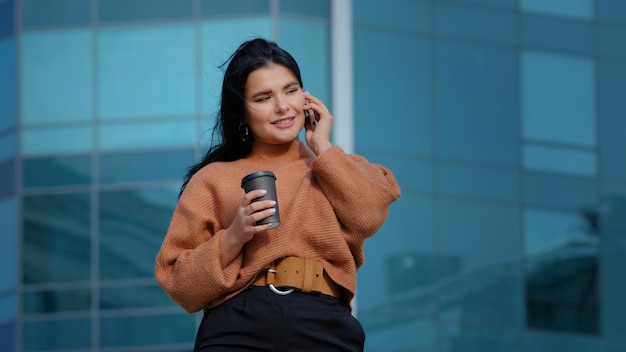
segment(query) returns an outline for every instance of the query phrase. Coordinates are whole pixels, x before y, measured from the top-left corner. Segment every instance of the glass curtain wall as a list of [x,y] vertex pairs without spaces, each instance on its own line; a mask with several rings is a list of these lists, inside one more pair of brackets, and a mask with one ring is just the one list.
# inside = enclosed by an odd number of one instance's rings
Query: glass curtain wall
[[[16,36],[2,32],[0,39],[0,90],[14,95],[0,95],[3,106],[0,130],[0,169],[2,177],[0,212],[2,219],[2,271],[7,261],[15,260],[20,248],[18,277],[12,283],[3,278],[0,288],[0,350],[28,351],[188,351],[192,348],[199,316],[187,314],[169,299],[153,279],[154,259],[169,222],[186,168],[202,155],[208,146],[221,89],[222,65],[241,42],[259,36],[277,41],[298,59],[307,88],[327,101],[330,95],[329,38],[330,1],[321,1],[313,9],[306,1],[112,0],[24,0],[2,5],[10,19],[15,14]],[[21,245],[17,245],[16,189],[21,196]],[[17,164],[21,167],[18,180],[11,179]],[[17,315],[19,324],[17,334],[13,325]],[[19,124],[14,123],[19,109]],[[13,348],[12,337],[18,337]]]
[[18,288],[17,268],[18,254],[18,208],[19,200],[16,177],[17,173],[17,146],[18,134],[17,130],[16,77],[16,38],[13,17],[15,5],[14,1],[0,1],[0,350],[14,351],[16,343]]
[[626,250],[626,183],[625,142],[626,80],[626,7],[621,0],[546,1],[542,0],[449,0],[354,1],[355,152],[388,164],[398,177],[404,193],[380,233],[366,244],[367,262],[359,275],[358,314],[368,333],[367,351],[612,351],[623,350],[626,315],[618,297],[624,297],[626,288],[619,276]]

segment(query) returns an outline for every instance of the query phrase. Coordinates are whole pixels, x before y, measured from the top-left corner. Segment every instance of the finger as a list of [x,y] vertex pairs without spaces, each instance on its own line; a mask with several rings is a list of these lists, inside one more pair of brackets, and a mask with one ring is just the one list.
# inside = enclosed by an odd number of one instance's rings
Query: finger
[[241,204],[242,207],[245,207],[249,205],[253,200],[261,197],[267,194],[267,190],[257,189],[259,190],[253,190],[245,194]]
[[253,202],[247,207],[248,211],[248,214],[251,214],[256,213],[263,210],[275,207],[276,203],[276,201],[272,200],[265,200],[261,201]]
[[253,225],[257,223],[259,221],[271,216],[276,212],[276,208],[270,208],[260,211],[256,212],[250,215],[250,217],[253,221]]

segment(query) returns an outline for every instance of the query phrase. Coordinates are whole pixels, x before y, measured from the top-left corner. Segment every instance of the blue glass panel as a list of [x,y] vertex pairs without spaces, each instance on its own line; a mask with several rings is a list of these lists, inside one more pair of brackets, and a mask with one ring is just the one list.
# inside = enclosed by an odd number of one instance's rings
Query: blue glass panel
[[56,290],[49,290],[30,292],[25,292],[22,297],[23,301],[23,311],[25,314],[34,313],[68,312],[85,311],[91,310],[91,292],[89,288],[84,289]]
[[443,323],[440,329],[441,345],[445,347],[441,351],[452,352],[469,352],[488,351],[493,352],[498,351],[505,352],[527,352],[524,345],[524,333],[522,329],[516,329],[499,326],[481,326],[462,324],[451,324]]
[[98,20],[102,23],[107,23],[142,20],[177,19],[191,19],[193,16],[193,0],[108,0],[106,1],[98,1]]
[[440,308],[440,316],[444,321],[455,322],[484,322],[504,324],[513,327],[521,327],[523,323],[523,282],[521,264],[522,253],[520,211],[516,206],[499,205],[470,201],[440,200],[438,208],[438,226],[440,233],[438,240],[440,267],[448,267],[448,272],[443,275],[439,272],[438,295],[437,301]]
[[364,351],[373,352],[404,351],[434,352],[438,351],[438,330],[437,325],[433,321],[418,319],[408,319],[404,317],[396,316],[385,316],[381,313],[371,317],[359,313],[359,319],[365,330],[367,338]]
[[91,2],[82,0],[22,0],[21,4],[22,25],[25,29],[54,26],[70,26],[89,25],[91,17]]
[[53,187],[73,185],[89,185],[91,181],[91,155],[80,155],[78,156],[54,157],[30,159],[24,159],[22,171],[23,179],[23,185],[25,188],[48,187]]
[[197,141],[195,120],[191,119],[178,119],[140,122],[100,124],[98,142],[100,151],[110,151],[132,149],[180,147],[191,147]]
[[0,40],[0,133],[7,129],[13,128],[16,124],[16,90],[17,92],[16,80],[15,41],[13,37],[8,37]]
[[45,350],[47,351],[61,349],[86,349],[90,348],[91,342],[91,323],[89,319],[72,319],[70,320],[60,320],[24,322],[23,327],[23,345],[25,351],[32,351]]
[[15,133],[8,133],[0,136],[0,164],[8,160],[15,158],[16,154],[16,150],[17,144],[16,137]]
[[100,278],[105,279],[142,278],[153,278],[154,257],[158,251],[162,240],[166,232],[176,203],[179,190],[179,185],[166,188],[105,192],[100,194]]
[[16,351],[15,336],[17,336],[15,330],[16,332],[16,325],[13,321],[12,323],[4,325],[0,324],[0,350],[5,351]]
[[[471,45],[442,41],[438,41],[436,45],[437,55],[436,75],[437,127],[436,134],[437,152],[440,157],[494,163],[517,167],[519,158],[518,101],[517,55],[514,50]],[[418,143],[420,138],[415,132],[422,130],[428,134],[432,133],[428,125],[420,124],[410,127],[403,123],[402,129],[412,136],[407,139],[412,144]],[[406,100],[414,105],[415,97]]]
[[221,99],[221,91],[223,75],[223,69],[218,67],[226,62],[230,56],[242,42],[257,37],[272,38],[273,28],[273,24],[270,18],[265,17],[257,18],[248,18],[221,20],[204,21],[201,26],[201,37],[203,38],[201,58],[203,97],[201,103],[203,113],[209,113],[218,110]]
[[[0,293],[7,291],[14,291],[17,285],[17,280],[18,264],[17,260],[18,246],[18,234],[17,219],[18,221],[17,203],[15,197],[0,199],[0,243],[2,244],[0,247]],[[0,319],[0,323],[6,320],[6,316],[4,319]],[[6,312],[2,308],[0,312]],[[0,313],[0,316],[4,314]]]
[[177,315],[157,315],[130,317],[102,318],[100,325],[101,347],[112,347],[117,346],[121,347],[138,346],[156,346],[169,344],[188,343],[192,345],[195,338],[196,325],[194,315],[184,314]]
[[17,314],[17,302],[15,293],[11,293],[0,297],[0,325],[3,325],[15,321]]
[[603,178],[618,178],[622,180],[626,180],[626,163],[623,156],[626,155],[626,138],[624,138],[624,131],[626,131],[626,120],[624,117],[624,111],[626,111],[626,64],[622,63],[615,63],[601,60],[597,63],[598,71],[598,101],[600,138],[600,170]]
[[148,307],[156,307],[177,306],[160,286],[154,285],[155,286],[135,287],[104,288],[100,290],[100,309],[106,310],[111,309],[134,309]]
[[600,338],[591,335],[564,333],[556,333],[533,331],[527,331],[525,341],[526,351],[539,352],[552,352],[557,351],[580,352],[603,351]]
[[585,20],[592,20],[594,16],[594,0],[553,0],[549,1],[541,0],[520,0],[520,7],[523,11],[540,13],[548,15],[560,16]]
[[[410,1],[401,1],[395,0],[382,2],[375,0],[360,0],[357,2],[353,2],[353,21],[357,26],[355,33],[363,29],[358,26],[369,26],[390,28],[397,30],[426,33],[430,32],[431,18],[431,6],[428,2]],[[375,46],[370,46],[368,49],[372,51]]]
[[[315,6],[311,6],[311,2],[308,0],[290,0],[288,1],[283,1],[279,2],[281,15],[284,14],[293,14],[307,16],[319,17],[328,19],[330,16],[330,0],[319,0],[315,2]],[[281,36],[283,33],[281,31]]]
[[600,56],[622,59],[626,59],[626,48],[623,44],[626,40],[626,29],[614,26],[612,27],[602,25],[598,25],[597,30],[597,50]]
[[626,3],[622,0],[596,0],[596,8],[597,14],[596,16],[599,21],[611,22],[625,24],[626,22]]
[[330,30],[328,25],[324,23],[287,20],[280,20],[281,46],[290,52],[290,53],[297,61],[300,68],[303,81],[304,88],[326,103],[327,107],[332,111],[331,100],[331,89],[328,89],[331,85],[330,48]]
[[526,232],[527,300],[528,310],[527,317],[529,326],[536,328],[594,333],[599,331],[599,323],[598,257],[600,250],[600,238],[596,219],[587,214],[560,213],[552,211],[527,210],[525,217]]
[[3,3],[0,1],[0,37],[4,37],[4,36],[12,34],[14,31],[15,26],[14,17],[15,10],[14,1],[7,1]]
[[389,153],[368,153],[357,150],[357,153],[366,157],[371,162],[383,165],[391,170],[396,178],[401,188],[403,193],[410,192],[434,192],[434,178],[432,161],[424,160],[420,160],[416,158],[406,158],[398,155]]
[[27,124],[66,121],[90,121],[92,116],[92,91],[93,79],[92,34],[88,28],[72,30],[33,32],[24,32],[21,37],[21,102],[22,123]]
[[225,1],[201,0],[201,10],[203,16],[222,16],[226,15],[229,16],[252,15],[250,14],[259,15],[270,15],[270,0],[235,0]]
[[[359,103],[354,105],[355,147],[364,151],[377,150],[398,153],[430,155],[432,147],[432,99],[430,46],[427,40],[394,35],[380,31],[359,30],[355,32],[354,51],[354,94]],[[380,69],[382,64],[386,65],[384,69]]]
[[594,28],[591,23],[585,22],[572,21],[548,17],[526,15],[522,17],[522,38],[524,46],[532,46],[552,50],[557,49],[590,55],[594,53],[595,35]]
[[516,40],[517,16],[512,12],[506,12],[483,9],[445,5],[436,5],[435,22],[436,33],[441,35],[468,38],[510,44],[514,44]]
[[23,282],[27,284],[70,281],[80,281],[89,280],[91,276],[91,224],[91,207],[89,194],[67,194],[36,196],[28,196],[23,198],[23,228],[24,232],[23,251]]
[[442,163],[438,166],[437,183],[438,189],[441,194],[464,196],[497,200],[519,201],[520,197],[519,193],[520,189],[520,179],[517,170],[495,169],[490,169],[473,166]]
[[586,146],[595,146],[596,142],[595,115],[595,76],[593,60],[585,58],[536,52],[524,51],[521,56],[523,134],[524,138]]
[[373,319],[388,319],[393,316],[412,319],[432,315],[436,304],[436,287],[438,259],[435,253],[433,235],[433,205],[431,198],[417,197],[410,194],[406,194],[392,205],[387,221],[378,233],[365,243],[365,251],[367,255],[367,264],[360,269],[360,278],[367,278],[358,282],[358,312]]
[[[604,336],[614,339],[621,339],[621,342],[625,342],[624,329],[626,325],[626,305],[624,305],[624,297],[626,297],[626,283],[623,279],[626,265],[626,235],[626,192],[620,195],[607,196],[600,209],[599,226],[602,242],[602,255],[600,259],[600,269],[602,300],[602,327]],[[626,186],[622,190],[626,191]]]
[[532,266],[535,260],[543,260],[547,256],[552,256],[554,252],[558,253],[563,250],[563,259],[574,256],[579,249],[581,254],[588,254],[596,255],[599,248],[599,239],[597,231],[590,219],[585,212],[578,213],[553,211],[534,209],[526,209],[524,216],[525,242],[525,252],[529,260],[528,264]]
[[11,160],[7,162],[0,163],[0,199],[16,193],[16,185],[15,174],[16,164],[15,160]]
[[529,170],[568,174],[576,175],[586,177],[594,177],[597,172],[597,159],[595,153],[591,151],[578,150],[548,146],[530,145],[525,145],[523,149],[523,163],[525,168]]
[[90,152],[93,148],[93,128],[90,126],[69,126],[67,127],[26,128],[22,130],[21,147],[21,151],[24,156],[31,156],[57,154],[73,153]]
[[194,28],[192,23],[151,26],[115,28],[103,28],[99,30],[98,48],[99,102],[99,114],[101,119],[137,117],[189,115],[195,113],[196,96],[195,87],[197,58],[194,49]]
[[165,180],[181,181],[186,173],[188,167],[195,163],[194,152],[191,148],[182,150],[162,151],[134,153],[114,154],[100,154],[99,180],[103,184]]
[[495,6],[505,8],[509,10],[517,9],[517,0],[434,0],[437,2],[454,2],[468,4],[477,4]]
[[526,173],[524,181],[524,199],[527,204],[541,205],[576,210],[591,208],[593,209],[597,205],[598,199],[595,182],[588,179],[541,174],[531,173]]

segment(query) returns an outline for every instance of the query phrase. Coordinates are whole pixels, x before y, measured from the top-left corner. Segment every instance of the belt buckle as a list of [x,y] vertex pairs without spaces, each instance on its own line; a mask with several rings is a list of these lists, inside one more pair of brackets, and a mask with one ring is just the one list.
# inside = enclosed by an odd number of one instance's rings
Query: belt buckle
[[[292,288],[288,289],[283,291],[276,288],[273,284],[269,284],[268,286],[273,293],[283,296],[291,294],[295,290]],[[268,269],[268,272],[274,273],[278,272],[274,269]]]

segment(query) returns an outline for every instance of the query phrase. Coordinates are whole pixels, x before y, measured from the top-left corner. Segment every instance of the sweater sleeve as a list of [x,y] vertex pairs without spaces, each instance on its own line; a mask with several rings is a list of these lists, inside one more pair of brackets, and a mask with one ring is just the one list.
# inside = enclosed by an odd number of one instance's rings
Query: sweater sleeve
[[387,217],[389,205],[400,196],[400,188],[391,171],[383,166],[371,163],[361,156],[345,153],[340,147],[334,146],[317,157],[312,164],[312,169],[318,182],[332,205],[335,212],[345,231],[351,235],[360,237],[352,240],[362,241],[376,232],[383,224]]
[[180,305],[188,312],[192,313],[210,305],[211,301],[232,291],[236,283],[243,261],[241,255],[222,270],[220,259],[220,237],[224,231],[218,226],[216,213],[219,209],[213,191],[197,177],[193,177],[180,198],[171,220],[168,230],[156,259],[155,268],[155,276],[157,281],[176,303]]

